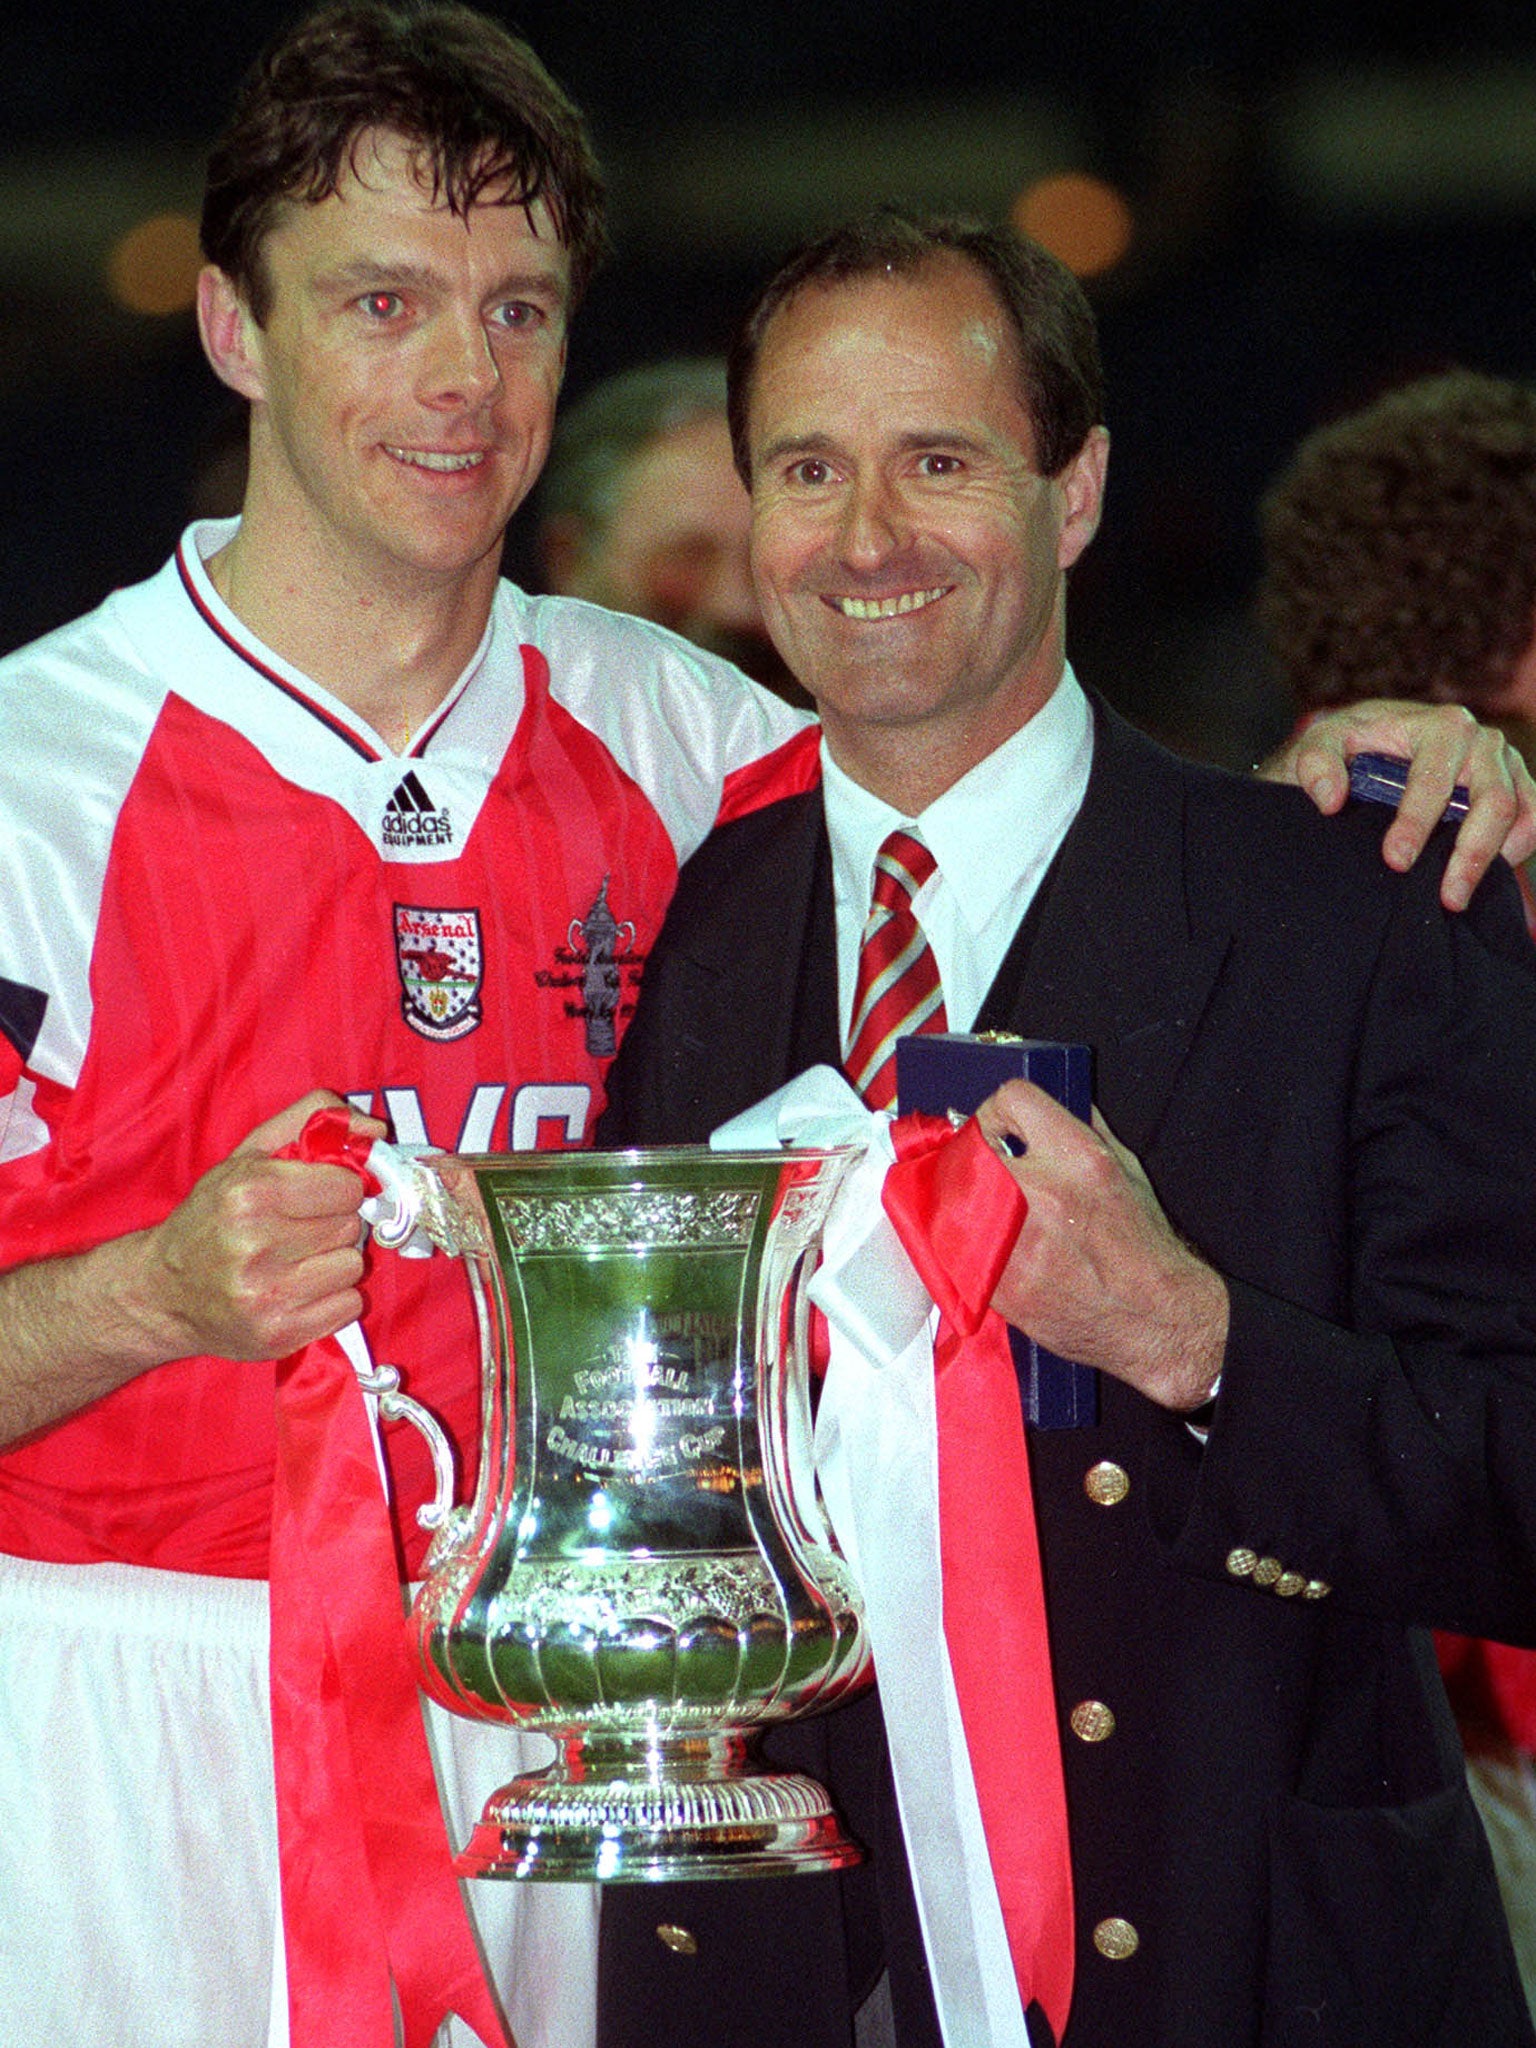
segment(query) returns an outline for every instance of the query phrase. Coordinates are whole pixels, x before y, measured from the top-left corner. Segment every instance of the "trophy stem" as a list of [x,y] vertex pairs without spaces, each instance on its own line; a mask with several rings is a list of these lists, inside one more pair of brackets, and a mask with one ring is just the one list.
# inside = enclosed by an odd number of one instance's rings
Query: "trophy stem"
[[859,1860],[859,1850],[846,1834],[821,1787],[801,1773],[771,1770],[754,1755],[756,1737],[740,1733],[635,1734],[588,1731],[560,1740],[556,1760],[546,1771],[519,1776],[492,1796],[456,1868],[461,1876],[624,1882],[781,1875],[842,1868]]

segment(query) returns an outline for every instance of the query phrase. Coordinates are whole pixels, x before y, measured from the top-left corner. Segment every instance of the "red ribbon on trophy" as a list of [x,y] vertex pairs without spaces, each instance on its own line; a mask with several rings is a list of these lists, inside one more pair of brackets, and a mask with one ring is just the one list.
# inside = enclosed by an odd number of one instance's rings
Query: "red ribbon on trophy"
[[1060,2039],[1071,2006],[1075,1919],[1064,1780],[1024,1424],[1008,1329],[989,1305],[1028,1209],[1023,1193],[973,1121],[870,1112],[835,1067],[809,1069],[711,1133],[715,1148],[811,1145],[857,1147],[826,1222],[811,1299],[826,1319],[828,1359],[815,1423],[814,1454],[824,1505],[863,1592],[895,1785],[939,2021],[951,2048],[1027,2048],[1027,2010],[1036,2003]]
[[992,1868],[1023,2005],[1038,1999],[1059,2040],[1065,2028],[1073,1981],[1074,1921],[1067,1815],[1042,1579],[1018,1384],[1004,1322],[989,1304],[1028,1208],[1023,1194],[972,1118],[957,1132],[941,1118],[907,1114],[891,1127],[897,1157],[882,1186],[882,1206],[940,1314],[934,1349],[944,1633]]
[[[457,1880],[426,1739],[417,1676],[404,1625],[402,1588],[373,1432],[355,1369],[336,1338],[325,1338],[278,1363],[277,1444],[271,1547],[271,1707],[291,2036],[295,2048],[375,2048],[395,2038],[394,2001],[398,1998],[406,2048],[427,2048],[446,2013],[455,2012],[496,2048],[508,2041],[477,1954]],[[352,1134],[347,1111],[318,1111],[281,1156],[348,1166],[376,1193],[366,1162],[371,1140]]]

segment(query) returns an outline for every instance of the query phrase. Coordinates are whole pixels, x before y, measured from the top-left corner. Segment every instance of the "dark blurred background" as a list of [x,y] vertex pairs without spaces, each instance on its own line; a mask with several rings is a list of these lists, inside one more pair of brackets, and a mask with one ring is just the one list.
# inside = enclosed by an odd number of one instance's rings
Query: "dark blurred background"
[[[1082,270],[1102,317],[1114,444],[1107,523],[1075,580],[1070,644],[1081,670],[1141,722],[1194,751],[1245,765],[1283,720],[1248,618],[1259,494],[1302,432],[1397,380],[1454,363],[1536,380],[1536,12],[1531,0],[1315,0],[988,0],[954,7],[850,0],[533,0],[486,7],[526,35],[589,114],[612,185],[615,252],[577,323],[567,395],[635,360],[721,348],[748,284],[801,233],[881,196],[1016,216]],[[241,71],[290,6],[8,0],[0,43],[0,650],[18,645],[158,565],[195,506],[226,494],[232,412],[198,353],[188,303],[201,160]],[[515,529],[511,564],[532,581],[531,555]]]

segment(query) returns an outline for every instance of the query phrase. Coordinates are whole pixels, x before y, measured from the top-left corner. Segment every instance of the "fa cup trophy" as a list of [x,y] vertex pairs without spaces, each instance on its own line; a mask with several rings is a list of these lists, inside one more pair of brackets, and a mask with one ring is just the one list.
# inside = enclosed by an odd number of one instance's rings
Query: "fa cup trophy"
[[753,1744],[767,1723],[837,1701],[867,1675],[868,1651],[859,1595],[822,1514],[811,1462],[807,1287],[824,1218],[849,1155],[841,1150],[731,1153],[674,1147],[652,1151],[400,1159],[373,1230],[381,1245],[431,1247],[463,1259],[479,1322],[483,1378],[480,1474],[472,1503],[453,1509],[440,1468],[437,1534],[411,1617],[426,1691],[455,1712],[549,1734],[557,1755],[547,1772],[516,1777],[491,1797],[458,1868],[468,1875],[605,1880],[748,1876],[835,1868],[858,1858],[818,1784],[758,1762]]

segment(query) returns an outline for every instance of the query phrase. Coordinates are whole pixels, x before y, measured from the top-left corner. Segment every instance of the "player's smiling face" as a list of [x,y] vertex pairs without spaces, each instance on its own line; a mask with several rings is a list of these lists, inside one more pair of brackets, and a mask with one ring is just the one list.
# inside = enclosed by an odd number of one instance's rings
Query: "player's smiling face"
[[496,556],[506,523],[535,480],[547,454],[565,355],[569,264],[544,209],[479,202],[459,218],[420,181],[407,145],[388,133],[364,136],[333,197],[288,208],[262,246],[271,298],[265,325],[246,324],[254,396],[250,511],[291,530],[302,558],[318,549],[338,566],[388,580],[399,572],[452,579]]
[[1060,678],[1063,572],[1087,543],[1097,522],[1105,442],[1096,433],[1057,479],[1040,476],[1009,323],[986,278],[965,259],[945,253],[913,273],[806,286],[773,316],[763,337],[749,399],[754,569],[769,628],[791,669],[816,696],[833,754],[857,776],[868,747],[919,742],[944,754],[951,777],[983,757],[1038,710]]

